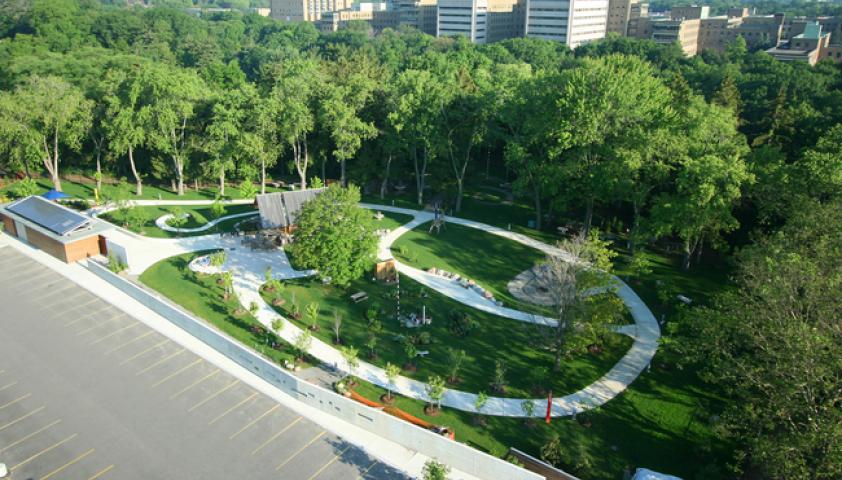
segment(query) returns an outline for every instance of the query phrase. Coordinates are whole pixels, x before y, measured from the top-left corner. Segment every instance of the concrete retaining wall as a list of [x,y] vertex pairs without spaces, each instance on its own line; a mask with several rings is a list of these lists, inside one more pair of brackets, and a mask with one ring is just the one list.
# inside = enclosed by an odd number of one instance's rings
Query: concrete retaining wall
[[87,268],[100,277],[171,322],[275,386],[287,394],[309,405],[410,449],[449,465],[453,468],[483,479],[538,480],[545,477],[516,466],[510,463],[406,422],[315,385],[305,382],[253,352],[162,298],[114,274],[96,262],[87,261]]

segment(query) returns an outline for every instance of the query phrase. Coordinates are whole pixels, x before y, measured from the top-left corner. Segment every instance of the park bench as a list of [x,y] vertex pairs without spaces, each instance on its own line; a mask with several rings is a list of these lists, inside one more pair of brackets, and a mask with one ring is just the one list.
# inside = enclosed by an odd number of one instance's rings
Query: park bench
[[360,291],[350,296],[351,300],[355,303],[360,303],[358,302],[364,301],[368,299],[368,296],[366,292]]

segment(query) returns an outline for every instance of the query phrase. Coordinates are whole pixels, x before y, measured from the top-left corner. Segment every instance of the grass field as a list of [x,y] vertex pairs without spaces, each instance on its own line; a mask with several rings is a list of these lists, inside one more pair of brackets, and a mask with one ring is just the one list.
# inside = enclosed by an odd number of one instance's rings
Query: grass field
[[[448,348],[463,350],[467,353],[458,376],[462,380],[450,387],[473,392],[490,391],[496,359],[505,361],[508,387],[504,395],[514,397],[542,396],[544,389],[551,389],[558,394],[571,393],[593,382],[610,369],[628,350],[632,339],[618,334],[610,334],[602,354],[582,353],[563,360],[559,371],[553,373],[553,353],[539,346],[549,333],[549,329],[476,311],[408,279],[401,280],[401,310],[404,315],[415,311],[420,318],[424,306],[433,324],[420,328],[409,328],[400,325],[396,317],[396,287],[365,279],[355,281],[346,289],[331,285],[325,285],[314,279],[287,281],[281,294],[264,292],[264,298],[270,303],[278,295],[285,300],[284,306],[276,307],[287,319],[292,319],[293,305],[297,305],[302,315],[301,320],[290,320],[304,329],[312,323],[306,313],[308,304],[318,304],[319,312],[315,323],[319,329],[314,335],[329,343],[335,340],[332,328],[334,315],[339,314],[343,318],[340,337],[344,345],[353,345],[361,351],[360,357],[382,367],[388,362],[401,366],[410,360],[405,351],[406,338],[423,334],[431,336],[430,343],[418,345],[418,350],[427,350],[429,355],[416,359],[416,371],[404,371],[405,375],[424,381],[431,375],[447,377],[451,374]],[[367,358],[368,350],[364,347],[372,329],[366,317],[370,307],[375,310],[383,331],[377,335],[376,358]],[[451,330],[451,315],[455,313],[467,313],[477,324],[477,328],[464,336],[457,336]],[[349,296],[360,291],[367,292],[369,299],[355,304]]]
[[238,300],[233,299],[223,300],[223,287],[217,284],[217,275],[208,276],[197,274],[189,270],[188,265],[193,258],[210,253],[206,251],[181,255],[169,258],[155,264],[145,271],[139,278],[140,282],[163,295],[182,307],[243,344],[260,352],[281,365],[283,361],[293,361],[294,356],[286,345],[279,351],[266,345],[267,335],[257,335],[252,329],[260,324],[247,312],[240,316],[235,316],[232,312],[238,307]]
[[[142,210],[146,216],[146,220],[141,228],[130,228],[136,233],[155,238],[169,238],[191,236],[206,235],[215,233],[232,231],[235,224],[248,218],[238,218],[225,220],[211,228],[203,231],[180,233],[163,230],[156,225],[155,221],[163,215],[172,213],[173,206],[139,206],[131,208]],[[213,219],[210,206],[177,206],[181,211],[190,214],[188,221],[181,228],[194,228],[204,225]],[[124,217],[118,209],[99,216],[100,218],[125,228],[129,228],[124,221]],[[226,205],[224,215],[229,215],[256,211],[252,205]]]
[[403,235],[394,242],[392,252],[398,260],[423,270],[433,267],[450,271],[474,280],[481,286],[491,291],[497,300],[503,301],[505,306],[519,310],[546,315],[552,315],[551,309],[517,299],[507,290],[507,285],[515,276],[542,261],[546,256],[539,251],[515,241],[476,229],[455,224],[449,224],[439,233],[429,233],[429,222]]
[[[134,195],[134,184],[130,182],[131,199],[158,200],[213,200],[218,196],[218,187],[204,186],[196,190],[189,185],[185,185],[185,193],[181,197],[169,188],[151,184],[143,184],[143,194],[139,196]],[[68,179],[62,179],[62,191],[74,198],[87,199],[95,199],[95,181],[87,178],[83,181],[72,181]],[[35,194],[42,194],[54,188],[50,179],[42,178],[36,180],[40,190]],[[231,199],[243,198],[237,186],[226,186],[224,198]],[[114,185],[104,184],[100,195],[109,193],[115,189]],[[10,189],[13,183],[9,184],[0,189],[0,194],[6,194]],[[267,192],[281,190],[267,186]],[[259,184],[254,186],[259,190]]]

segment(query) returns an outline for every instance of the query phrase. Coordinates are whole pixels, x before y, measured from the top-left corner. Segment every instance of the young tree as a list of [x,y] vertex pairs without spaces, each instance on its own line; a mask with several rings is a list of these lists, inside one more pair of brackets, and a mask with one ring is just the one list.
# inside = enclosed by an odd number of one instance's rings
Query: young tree
[[320,307],[318,303],[314,302],[308,304],[306,308],[306,315],[309,321],[309,330],[316,330],[318,326],[317,323],[320,311]]
[[335,343],[340,345],[341,341],[340,335],[343,319],[341,314],[338,310],[334,310],[333,319],[333,330],[335,338]]
[[343,188],[334,184],[322,193],[304,205],[299,216],[295,242],[287,250],[298,268],[316,269],[320,278],[327,279],[343,287],[360,276],[373,265],[378,243],[372,216],[369,211],[358,206],[360,196],[359,189],[354,186]]
[[395,385],[396,380],[400,374],[400,367],[389,362],[387,362],[384,371],[388,382],[387,393],[389,399],[393,398],[392,397],[392,391]]
[[494,390],[498,392],[504,392],[507,384],[506,378],[507,368],[506,363],[501,359],[495,360],[495,365],[493,375],[493,380],[491,385]]
[[448,381],[453,384],[458,382],[459,380],[458,374],[461,368],[463,362],[466,356],[466,352],[463,350],[459,350],[451,348],[448,348],[447,352],[449,373]]
[[341,347],[340,351],[345,362],[348,370],[349,375],[354,376],[356,370],[359,366],[358,349],[352,346]]
[[294,341],[293,346],[297,353],[297,360],[303,361],[312,344],[312,335],[310,331],[305,329],[301,331]]
[[547,269],[553,304],[556,313],[557,325],[546,330],[548,343],[554,354],[554,370],[560,368],[562,356],[586,346],[588,342],[604,337],[610,329],[621,317],[623,311],[622,304],[613,292],[613,280],[610,274],[612,259],[617,254],[608,248],[608,243],[598,239],[598,232],[594,230],[588,237],[583,234],[561,242],[558,247],[566,253],[563,257],[551,255],[547,257]]
[[484,391],[480,391],[477,395],[474,404],[475,409],[477,414],[481,416],[482,412],[488,401],[488,395]]
[[425,386],[425,391],[431,402],[431,405],[434,411],[438,411],[441,407],[441,401],[446,389],[444,379],[438,376],[430,376]]
[[423,469],[423,480],[447,480],[448,476],[450,473],[450,467],[444,464],[431,459],[426,462]]

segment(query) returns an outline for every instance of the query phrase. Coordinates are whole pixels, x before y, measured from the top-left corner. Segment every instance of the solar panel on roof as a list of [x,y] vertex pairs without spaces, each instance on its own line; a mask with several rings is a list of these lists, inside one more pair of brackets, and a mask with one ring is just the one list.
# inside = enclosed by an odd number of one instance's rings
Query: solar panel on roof
[[43,227],[60,236],[65,235],[89,223],[91,219],[38,196],[32,196],[19,201],[7,207],[8,210],[38,225]]

